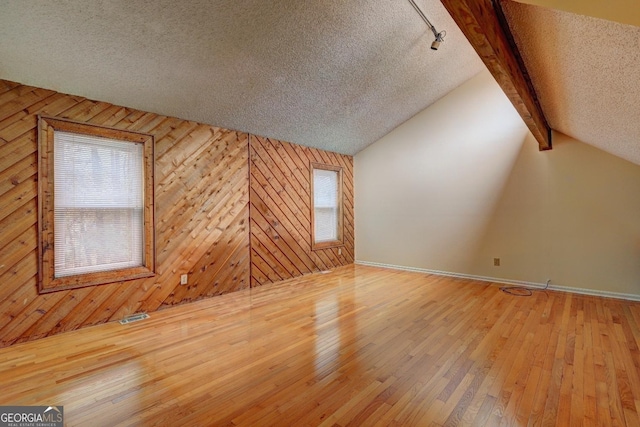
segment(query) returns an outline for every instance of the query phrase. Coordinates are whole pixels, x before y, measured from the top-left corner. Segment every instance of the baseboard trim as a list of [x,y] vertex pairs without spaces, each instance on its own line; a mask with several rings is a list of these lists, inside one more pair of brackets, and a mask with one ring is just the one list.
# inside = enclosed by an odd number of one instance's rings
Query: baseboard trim
[[[480,281],[536,288],[544,288],[546,284],[540,283],[523,281],[499,278],[480,276],[451,272],[403,266],[366,261],[356,260],[354,264],[414,272],[467,279],[471,279]],[[586,295],[620,299],[635,301],[640,301],[640,295],[613,292],[571,287],[561,286],[552,284],[547,288],[550,290]]]

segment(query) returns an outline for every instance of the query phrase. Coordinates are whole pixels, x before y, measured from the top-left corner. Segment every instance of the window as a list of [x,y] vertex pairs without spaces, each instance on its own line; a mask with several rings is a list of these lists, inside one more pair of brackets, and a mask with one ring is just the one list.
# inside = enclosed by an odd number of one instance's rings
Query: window
[[312,248],[313,250],[326,248],[343,245],[342,229],[343,225],[342,186],[342,168],[336,166],[313,163],[311,165],[312,233]]
[[101,127],[58,119],[39,117],[38,172],[39,202],[39,289],[41,293],[153,276],[155,263],[154,254],[153,137],[149,135]]

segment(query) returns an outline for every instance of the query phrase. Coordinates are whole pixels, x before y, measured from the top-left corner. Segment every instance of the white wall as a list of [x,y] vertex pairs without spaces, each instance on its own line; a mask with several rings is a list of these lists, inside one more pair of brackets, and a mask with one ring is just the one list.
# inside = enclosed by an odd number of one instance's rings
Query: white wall
[[[539,152],[535,141],[510,103],[488,72],[482,72],[431,106],[355,156],[355,194],[356,260],[528,282],[544,283],[549,278],[555,285],[600,291],[640,295],[640,167],[561,134],[553,134],[554,150]],[[501,259],[501,267],[493,267],[493,257]]]

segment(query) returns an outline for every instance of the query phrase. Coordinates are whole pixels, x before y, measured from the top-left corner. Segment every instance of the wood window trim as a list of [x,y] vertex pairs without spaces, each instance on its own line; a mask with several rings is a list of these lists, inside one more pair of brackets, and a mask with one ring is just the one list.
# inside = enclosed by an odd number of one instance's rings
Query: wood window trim
[[[40,294],[155,276],[155,254],[154,163],[154,140],[153,135],[77,122],[65,119],[42,116],[38,116],[38,287]],[[54,164],[53,160],[54,131],[68,132],[143,144],[144,170],[144,206],[143,210],[144,226],[144,266],[55,278],[54,241]]]
[[[343,167],[321,163],[311,162],[310,167],[310,178],[311,214],[311,250],[313,251],[345,246],[344,245],[343,228],[344,219],[343,184]],[[316,169],[334,171],[338,173],[338,239],[330,241],[316,243],[315,234],[315,214],[314,191],[314,170]]]

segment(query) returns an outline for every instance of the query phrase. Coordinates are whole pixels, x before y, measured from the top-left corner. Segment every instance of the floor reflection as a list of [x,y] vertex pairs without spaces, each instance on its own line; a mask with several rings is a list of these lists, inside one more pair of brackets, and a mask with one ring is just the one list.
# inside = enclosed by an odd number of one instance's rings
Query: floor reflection
[[349,369],[357,368],[358,361],[354,359],[348,360],[349,356],[353,353],[349,351],[348,347],[352,347],[356,344],[357,322],[353,308],[355,304],[355,294],[352,287],[348,290],[343,289],[340,293],[335,293],[316,301],[315,306],[315,328],[316,332],[315,349],[315,366],[317,377],[323,377],[328,372],[338,370],[349,362]]

